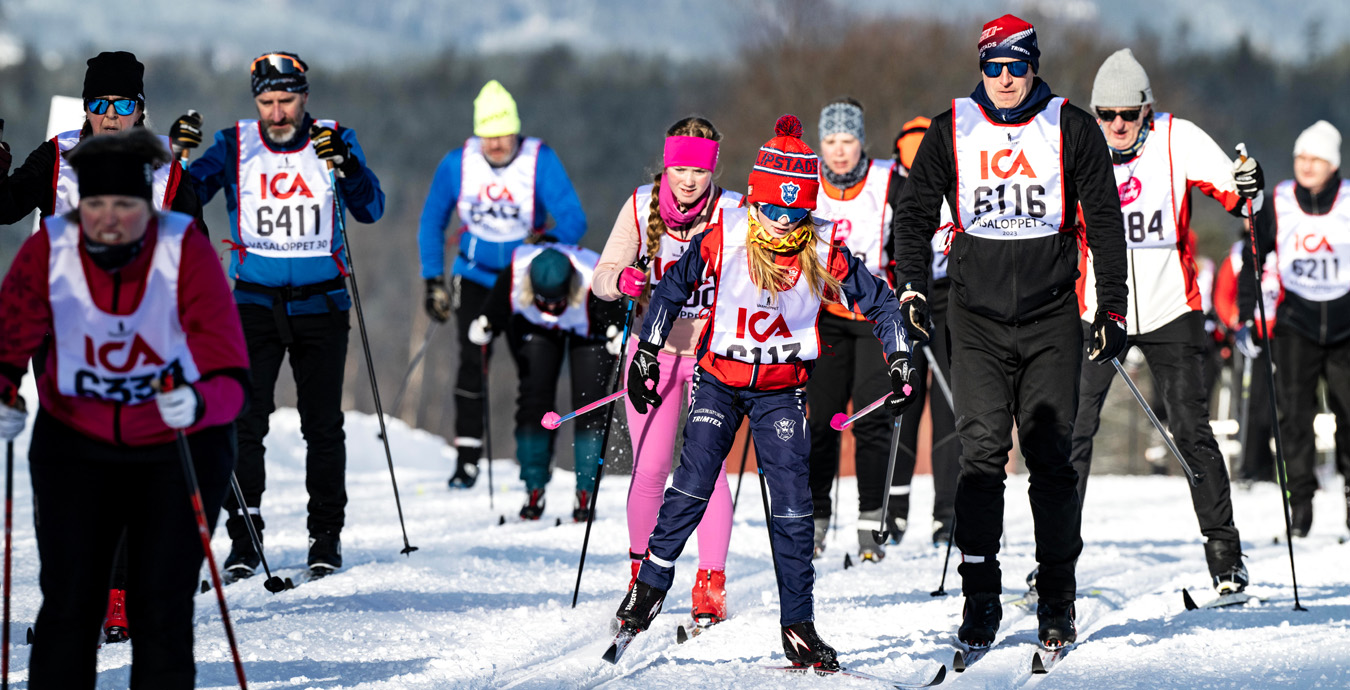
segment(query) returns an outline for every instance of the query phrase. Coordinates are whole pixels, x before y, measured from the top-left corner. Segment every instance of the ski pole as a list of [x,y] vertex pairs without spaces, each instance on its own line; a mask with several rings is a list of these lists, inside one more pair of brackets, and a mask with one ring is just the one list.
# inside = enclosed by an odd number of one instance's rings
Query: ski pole
[[[340,233],[343,245],[346,250],[347,270],[349,280],[371,386],[374,404],[391,479],[404,546],[400,553],[409,555],[418,549],[410,544],[407,535],[385,422],[362,309],[357,282],[353,256],[345,227],[345,206],[338,188],[333,163],[328,159],[327,166],[331,192],[335,203],[334,220]],[[318,127],[317,123],[311,130],[311,136]]]
[[757,462],[757,470],[761,491],[767,530],[769,539],[771,558],[775,574],[775,579],[776,583],[782,583],[781,575],[778,563],[776,557],[776,551],[773,540],[772,521],[769,498],[762,464]]
[[[597,462],[595,482],[590,498],[588,514],[572,602],[572,608],[576,607],[587,550],[597,504],[598,492],[603,475],[605,455],[608,451],[608,440],[614,420],[614,408],[611,408],[602,438],[601,449]],[[636,299],[627,297],[623,332],[619,354],[615,356],[615,362],[608,379],[606,388],[612,392],[619,387],[621,369],[627,349],[627,343],[630,335]],[[634,266],[646,273],[649,260],[644,254]]]
[[1243,355],[1243,368],[1241,384],[1241,397],[1239,419],[1239,427],[1240,467],[1248,464],[1249,456],[1248,443],[1250,439],[1249,429],[1250,419],[1250,389],[1253,370],[1253,359]]
[[926,343],[921,347],[929,364],[933,372],[934,378],[937,382],[949,406],[954,409],[953,397],[948,382],[941,369],[930,347]]
[[[881,509],[881,530],[872,530],[872,537],[875,543],[879,545],[886,543],[889,535],[889,529],[887,519],[891,493],[890,489],[898,456],[903,417],[898,415],[893,418],[893,427],[886,473],[883,485],[886,489],[883,498]],[[910,395],[910,384],[905,384],[906,395]],[[912,353],[913,349],[910,344],[905,351]],[[881,402],[885,401],[889,394],[882,397]]]
[[[190,498],[204,555],[209,567],[223,623],[230,648],[237,677],[242,690],[247,690],[247,683],[225,598],[221,578],[210,545],[211,534],[205,514],[204,506],[190,448],[185,433],[180,429],[175,429],[178,452]],[[156,388],[165,391],[173,390],[174,384],[173,375],[166,375],[162,383],[158,381],[153,382]],[[251,522],[251,517],[246,513],[245,517]]]
[[13,475],[14,459],[14,444],[12,440],[6,443],[6,468],[4,556],[3,617],[3,647],[0,651],[3,655],[0,659],[0,686],[7,690],[8,684],[10,628],[11,579]]
[[1135,398],[1156,430],[1159,432],[1168,448],[1178,461],[1192,486],[1197,486],[1205,479],[1204,475],[1195,473],[1186,461],[1170,435],[1163,426],[1133,381],[1116,358],[1108,360],[1113,364],[1120,376],[1126,383]]
[[555,411],[551,411],[545,414],[541,421],[542,427],[552,430],[557,429],[562,423],[589,412],[617,401],[627,395],[627,390],[620,390],[566,414],[560,415]]
[[482,398],[484,447],[486,459],[488,478],[488,487],[490,510],[495,510],[494,499],[494,483],[492,462],[493,458],[490,427],[491,413],[489,393],[490,385],[488,374],[489,370],[489,346],[485,344],[480,346],[480,358],[482,365],[482,381],[483,385]]
[[407,370],[390,408],[392,417],[397,415],[411,378],[417,366],[423,358],[429,343],[439,323],[433,319],[427,327],[423,342],[411,360]]
[[[1275,445],[1277,468],[1277,477],[1280,487],[1286,531],[1286,541],[1291,569],[1291,575],[1296,611],[1307,611],[1300,605],[1292,538],[1292,528],[1286,472],[1287,468],[1283,449],[1278,410],[1274,369],[1276,359],[1273,344],[1265,325],[1269,323],[1262,294],[1260,274],[1262,270],[1258,247],[1252,202],[1249,198],[1246,202],[1249,238],[1251,243],[1252,277],[1257,310],[1262,327],[1259,334],[1269,362],[1267,369],[1269,388],[1269,400]],[[1247,157],[1245,143],[1239,143],[1236,148],[1241,160],[1245,161]]]
[[264,587],[270,592],[275,593],[294,588],[293,583],[289,577],[283,580],[279,577],[273,575],[264,555],[260,536],[257,532],[245,503],[245,498],[235,472],[231,471],[231,485],[236,501],[244,515],[244,520],[246,524],[248,533],[255,549],[258,553],[267,578],[264,583]]
[[884,404],[890,394],[889,392],[879,398],[851,416],[846,415],[841,412],[834,415],[831,420],[831,427],[838,431],[848,428],[860,418],[872,412],[879,407]]
[[744,445],[739,469],[737,475],[737,484],[733,500],[733,517],[738,503],[741,486],[743,482],[743,474],[747,464],[749,451],[752,440],[747,430],[747,437]]

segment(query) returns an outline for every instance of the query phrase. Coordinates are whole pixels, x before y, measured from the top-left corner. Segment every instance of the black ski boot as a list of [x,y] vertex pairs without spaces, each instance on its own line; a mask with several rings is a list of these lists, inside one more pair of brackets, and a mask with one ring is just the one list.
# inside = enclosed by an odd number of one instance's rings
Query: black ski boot
[[626,629],[637,631],[644,631],[649,627],[653,619],[659,614],[667,592],[656,588],[638,579],[629,589],[616,614],[621,625]]
[[254,547],[251,538],[242,540],[233,540],[231,549],[223,564],[222,570],[227,578],[231,581],[245,579],[254,575],[260,564],[260,555]]
[[479,472],[479,468],[476,462],[467,462],[461,459],[457,461],[456,471],[448,481],[449,487],[453,489],[467,489],[474,486]]
[[812,667],[823,671],[836,672],[840,670],[836,651],[819,637],[811,620],[782,627],[781,634],[783,647],[786,657],[793,665],[801,667]]
[[889,545],[899,545],[908,526],[907,516],[909,511],[909,495],[893,495],[888,508],[886,520]]
[[522,508],[519,514],[520,518],[524,520],[540,520],[545,507],[544,488],[530,489],[527,502]]
[[1037,581],[1039,570],[1038,566],[1028,573],[1026,578],[1027,592],[1024,598],[1029,607],[1038,604],[1039,596],[1037,589]]
[[342,567],[342,553],[339,534],[316,534],[309,537],[308,565],[310,570],[311,578],[318,579],[326,576]]
[[1076,613],[1074,603],[1070,601],[1041,601],[1037,607],[1037,615],[1039,623],[1039,631],[1038,636],[1041,645],[1047,649],[1056,649],[1073,644],[1076,640],[1076,630],[1075,623]]
[[1206,557],[1214,588],[1219,595],[1235,594],[1244,591],[1249,582],[1248,572],[1241,559],[1240,545],[1237,541],[1211,540],[1205,543]]
[[1311,527],[1313,513],[1311,500],[1291,505],[1291,532],[1293,537],[1302,538],[1307,537]]
[[950,542],[951,536],[951,526],[950,517],[947,520],[935,519],[932,525],[932,543],[935,548],[946,548]]
[[574,522],[583,523],[589,521],[591,512],[590,508],[591,492],[583,490],[577,490],[575,495],[574,508],[572,512],[572,518]]
[[958,640],[971,648],[987,648],[993,644],[1002,616],[1002,606],[999,593],[976,592],[966,595],[963,610],[963,621],[958,631]]

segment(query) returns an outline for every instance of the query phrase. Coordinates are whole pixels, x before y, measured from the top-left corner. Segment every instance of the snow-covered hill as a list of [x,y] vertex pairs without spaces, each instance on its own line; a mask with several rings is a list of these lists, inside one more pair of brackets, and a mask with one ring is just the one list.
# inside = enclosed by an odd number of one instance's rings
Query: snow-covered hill
[[[544,522],[524,524],[512,519],[524,492],[509,459],[496,462],[495,510],[484,486],[452,494],[444,485],[454,453],[441,439],[395,422],[390,431],[411,542],[421,550],[404,558],[383,454],[373,417],[349,412],[349,522],[343,536],[347,567],[329,578],[275,595],[263,589],[260,577],[226,589],[251,688],[380,689],[630,687],[683,690],[693,687],[784,688],[870,687],[866,683],[776,675],[760,665],[781,662],[772,569],[757,482],[748,476],[732,537],[728,584],[731,620],[682,646],[674,637],[687,612],[696,550],[691,543],[664,612],[615,668],[601,661],[611,618],[629,578],[623,508],[627,476],[604,479],[579,606],[569,607],[584,526],[566,522],[571,506],[571,476],[556,474]],[[1183,479],[1100,476],[1092,480],[1085,522],[1086,549],[1080,563],[1080,645],[1047,677],[1029,675],[1036,619],[1011,605],[1005,611],[1003,643],[964,675],[949,674],[944,687],[965,688],[1329,688],[1350,686],[1350,546],[1337,543],[1345,531],[1339,479],[1319,496],[1313,534],[1296,544],[1303,612],[1294,613],[1286,548],[1271,541],[1282,529],[1278,492],[1269,485],[1234,494],[1255,592],[1268,601],[1237,610],[1184,612],[1179,589],[1186,586],[1203,598],[1208,584],[1200,542]],[[880,564],[843,570],[842,555],[855,549],[856,490],[850,478],[843,482],[842,520],[817,568],[817,626],[846,662],[868,672],[899,679],[923,676],[950,662],[961,602],[953,565],[945,597],[931,597],[941,573],[941,554],[928,545],[925,517],[931,509],[931,482],[920,476],[915,486],[914,531]],[[268,560],[282,575],[296,576],[305,560],[303,450],[296,411],[284,408],[273,416],[265,506]],[[13,631],[21,641],[40,600],[23,436],[18,443]],[[214,596],[199,596],[195,630],[200,688],[234,688],[234,676]],[[1010,478],[1004,584],[1014,593],[1033,563],[1025,477]],[[113,644],[100,652],[100,688],[127,687],[131,649]],[[14,688],[26,688],[27,647],[12,651]],[[222,528],[213,546],[221,559],[229,548]]]

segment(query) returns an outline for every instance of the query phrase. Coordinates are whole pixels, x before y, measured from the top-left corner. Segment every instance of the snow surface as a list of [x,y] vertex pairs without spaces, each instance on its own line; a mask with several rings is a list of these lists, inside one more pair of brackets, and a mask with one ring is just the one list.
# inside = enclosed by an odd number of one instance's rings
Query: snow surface
[[[730,620],[684,645],[676,645],[676,626],[685,622],[696,556],[695,543],[679,563],[675,586],[652,630],[639,636],[617,667],[599,659],[610,639],[610,621],[629,579],[623,506],[628,477],[605,478],[578,607],[569,608],[584,525],[570,523],[572,477],[558,471],[543,522],[523,524],[513,518],[524,496],[512,461],[495,463],[495,509],[490,508],[485,481],[470,491],[451,492],[445,485],[454,455],[443,439],[393,421],[390,432],[411,542],[421,550],[405,558],[375,418],[348,412],[349,498],[343,571],[274,596],[262,587],[262,576],[227,587],[227,597],[251,688],[359,688],[366,689],[635,687],[685,689],[693,687],[879,688],[865,681],[791,676],[760,668],[781,663],[777,602],[757,478],[747,475],[733,533],[728,569]],[[1283,531],[1278,491],[1269,484],[1233,494],[1259,604],[1223,611],[1184,612],[1180,591],[1185,586],[1202,602],[1210,597],[1201,544],[1184,479],[1100,476],[1091,481],[1084,530],[1086,547],[1079,565],[1079,645],[1047,676],[1030,676],[1036,617],[1006,605],[1000,645],[963,675],[949,673],[944,686],[963,688],[1341,688],[1350,686],[1350,545],[1337,543],[1345,532],[1340,479],[1331,479],[1317,499],[1313,533],[1295,544],[1301,599],[1308,612],[1294,612],[1286,547],[1271,540]],[[879,564],[843,570],[843,554],[855,552],[856,489],[851,477],[843,480],[841,521],[817,567],[816,622],[822,635],[858,670],[901,680],[925,679],[950,660],[961,604],[954,557],[944,597],[934,597],[943,557],[926,539],[933,486],[927,476],[916,478],[911,519],[916,528]],[[269,562],[283,576],[298,576],[306,555],[303,446],[293,408],[275,413],[268,444],[269,490],[264,497]],[[40,604],[25,436],[16,443],[13,638],[21,641]],[[237,688],[214,594],[198,595],[195,628],[199,688]],[[1003,552],[1006,592],[1019,594],[1034,551],[1024,475],[1008,479],[1008,543]],[[118,644],[101,650],[99,688],[125,688],[129,679],[130,645]],[[12,650],[12,687],[26,688],[27,648]],[[220,559],[230,547],[222,527],[212,545]],[[136,611],[128,611],[134,640]]]

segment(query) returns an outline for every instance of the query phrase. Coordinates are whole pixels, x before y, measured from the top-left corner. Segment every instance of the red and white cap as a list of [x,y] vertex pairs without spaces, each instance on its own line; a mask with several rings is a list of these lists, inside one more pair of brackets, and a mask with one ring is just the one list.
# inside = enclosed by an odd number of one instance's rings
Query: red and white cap
[[819,183],[819,159],[812,149],[801,140],[803,126],[796,116],[789,114],[779,118],[775,127],[775,136],[761,147],[748,180],[748,203],[762,203],[812,210],[816,208]]

